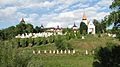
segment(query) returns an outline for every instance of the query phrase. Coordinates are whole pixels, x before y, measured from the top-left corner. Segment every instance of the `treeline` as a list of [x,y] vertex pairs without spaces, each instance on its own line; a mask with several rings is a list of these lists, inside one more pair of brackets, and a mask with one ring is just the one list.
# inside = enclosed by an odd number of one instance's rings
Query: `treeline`
[[19,35],[17,34],[30,33],[36,33],[44,31],[39,27],[37,26],[34,28],[32,24],[27,24],[21,23],[15,26],[12,26],[5,29],[0,30],[0,40],[6,40],[10,39],[15,38],[15,36]]

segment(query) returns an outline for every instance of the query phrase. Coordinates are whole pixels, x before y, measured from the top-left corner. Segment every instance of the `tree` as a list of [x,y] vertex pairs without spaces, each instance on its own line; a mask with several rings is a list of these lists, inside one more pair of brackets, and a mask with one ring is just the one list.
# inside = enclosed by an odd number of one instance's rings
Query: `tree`
[[21,23],[21,24],[16,25],[16,29],[18,34],[28,33],[32,33],[33,31],[33,25],[29,24],[25,24]]
[[33,29],[33,25],[31,24],[26,24],[26,30],[25,28],[27,34],[28,33],[32,33],[34,28]]
[[87,29],[88,29],[87,25],[83,22],[81,22],[80,25],[80,34],[84,34],[83,35],[87,34]]
[[109,19],[110,20],[112,20],[110,21],[114,23],[113,31],[117,34],[117,37],[120,41],[120,0],[115,0],[111,3],[113,4],[109,7],[112,9],[114,9],[114,11],[110,14]]
[[110,5],[110,9],[111,9],[115,10],[109,14],[111,15],[108,16],[108,19],[109,23],[113,24],[112,23],[114,24],[114,28],[115,26],[118,30],[120,27],[120,1],[118,0],[114,0],[112,3],[112,5]]
[[80,36],[80,34],[79,30],[76,34],[76,36],[79,40]]
[[93,22],[95,26],[96,30],[96,33],[104,33],[106,30],[106,25],[104,21],[102,20],[101,24],[100,22],[97,21],[99,20],[94,19]]
[[40,31],[40,27],[36,26],[34,30],[34,33],[39,33]]
[[113,46],[108,45],[110,46],[105,47],[101,47],[97,52],[95,55],[95,61],[93,63],[93,67],[120,67],[120,51],[119,53],[120,49],[120,46],[115,46],[116,44],[112,44],[110,45],[115,45]]

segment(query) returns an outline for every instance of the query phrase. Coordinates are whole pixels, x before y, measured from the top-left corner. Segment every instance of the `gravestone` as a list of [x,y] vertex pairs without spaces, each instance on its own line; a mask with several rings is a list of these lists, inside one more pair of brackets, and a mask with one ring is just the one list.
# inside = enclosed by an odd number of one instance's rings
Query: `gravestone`
[[73,54],[75,54],[75,50],[73,50]]
[[88,50],[87,51],[86,49],[85,54],[88,55]]
[[84,35],[83,37],[82,35],[82,39],[85,39]]
[[63,54],[63,50],[61,50],[60,53]]
[[45,51],[44,49],[44,53],[47,53],[46,49]]
[[33,54],[35,54],[35,51],[33,49]]
[[70,50],[68,50],[68,54],[70,54]]
[[50,55],[52,52],[50,49],[49,51]]
[[59,54],[59,50],[57,50],[57,54]]
[[38,54],[40,54],[41,53],[39,49]]
[[67,52],[65,49],[64,53],[66,54]]
[[55,50],[53,50],[53,54],[55,54]]

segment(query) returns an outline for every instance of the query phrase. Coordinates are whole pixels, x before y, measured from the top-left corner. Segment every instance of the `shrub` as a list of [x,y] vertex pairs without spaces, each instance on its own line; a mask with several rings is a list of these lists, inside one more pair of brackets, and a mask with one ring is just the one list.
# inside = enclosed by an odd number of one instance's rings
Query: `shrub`
[[[99,48],[97,52],[95,54],[95,58],[94,56],[95,61],[93,63],[93,67],[120,67],[120,46],[118,45],[115,46],[115,45],[111,43],[107,43],[110,44],[106,47],[103,47]],[[114,45],[114,46],[113,47],[113,45]]]
[[23,52],[23,51],[13,47],[15,45],[12,45],[12,44],[8,42],[3,42],[5,43],[0,43],[0,67],[27,67],[28,64],[32,57],[32,54],[31,56],[28,52],[28,54]]
[[65,50],[66,48],[64,39],[60,36],[57,36],[56,40],[55,41],[55,46],[56,46],[58,50]]

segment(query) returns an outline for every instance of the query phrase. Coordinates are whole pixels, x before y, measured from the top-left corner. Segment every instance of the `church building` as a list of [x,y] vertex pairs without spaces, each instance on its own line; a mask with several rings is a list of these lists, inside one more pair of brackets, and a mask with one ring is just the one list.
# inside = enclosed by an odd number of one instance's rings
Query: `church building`
[[88,29],[88,31],[87,29],[88,34],[95,34],[95,26],[92,21],[88,21],[87,17],[84,12],[82,19],[82,23],[83,22],[87,25]]

